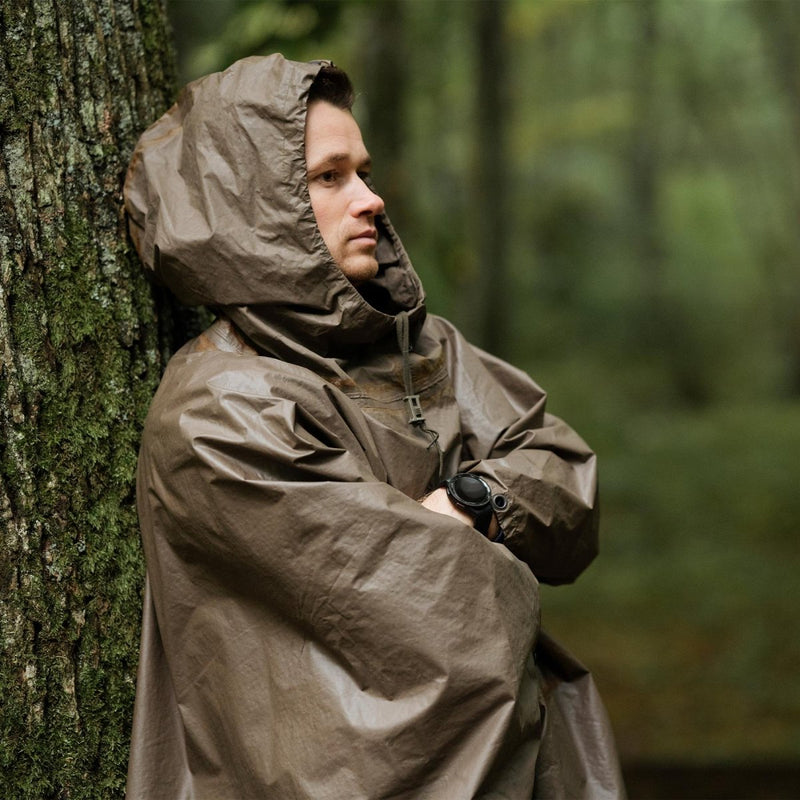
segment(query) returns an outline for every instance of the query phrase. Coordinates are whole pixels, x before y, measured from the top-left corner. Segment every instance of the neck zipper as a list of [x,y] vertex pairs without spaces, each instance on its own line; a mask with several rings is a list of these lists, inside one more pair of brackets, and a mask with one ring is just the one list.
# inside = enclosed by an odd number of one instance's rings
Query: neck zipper
[[419,395],[414,392],[410,355],[411,350],[408,311],[402,311],[396,315],[396,329],[399,346],[403,361],[403,377],[405,392],[404,400],[408,413],[408,424],[422,432],[429,440],[427,450],[434,448],[438,461],[437,473],[430,485],[434,487],[441,483],[443,472],[443,454],[439,441],[439,433],[428,427],[422,408]]

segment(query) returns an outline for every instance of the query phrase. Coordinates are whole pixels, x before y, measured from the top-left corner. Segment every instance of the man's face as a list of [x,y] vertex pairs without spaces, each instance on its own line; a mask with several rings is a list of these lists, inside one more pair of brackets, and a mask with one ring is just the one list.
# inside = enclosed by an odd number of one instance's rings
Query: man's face
[[384,204],[381,198],[369,189],[364,180],[370,174],[371,162],[358,126],[350,112],[323,101],[316,101],[308,107],[305,135],[305,154],[311,203],[321,235],[331,254],[345,276],[356,285],[375,276],[378,268],[375,252],[377,241],[375,216],[383,212]]

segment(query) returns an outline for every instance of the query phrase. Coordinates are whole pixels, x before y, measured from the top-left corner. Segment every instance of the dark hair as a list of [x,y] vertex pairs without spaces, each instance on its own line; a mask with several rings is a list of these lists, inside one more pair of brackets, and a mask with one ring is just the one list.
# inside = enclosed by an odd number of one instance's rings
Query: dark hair
[[351,111],[355,98],[354,88],[347,74],[339,68],[332,65],[322,67],[314,79],[309,91],[307,104],[317,101],[325,101],[343,110]]

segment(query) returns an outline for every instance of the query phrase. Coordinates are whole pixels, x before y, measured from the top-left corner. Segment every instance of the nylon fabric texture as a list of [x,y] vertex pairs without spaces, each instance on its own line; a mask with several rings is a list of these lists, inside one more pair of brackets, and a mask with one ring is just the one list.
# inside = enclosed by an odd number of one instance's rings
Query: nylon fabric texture
[[[126,179],[125,202],[132,236],[146,269],[185,303],[209,305],[220,315],[212,327],[172,357],[148,414],[139,457],[137,499],[148,573],[127,794],[128,800],[272,800],[523,800],[548,796],[566,769],[574,799],[624,797],[610,730],[599,700],[573,693],[596,738],[587,770],[576,750],[562,745],[564,704],[547,708],[557,686],[591,685],[591,677],[560,650],[548,648],[546,673],[536,662],[548,640],[540,632],[539,582],[564,583],[574,580],[598,553],[596,456],[568,424],[545,412],[545,394],[526,374],[469,344],[450,323],[426,311],[422,286],[387,215],[377,218],[379,273],[357,289],[340,272],[317,229],[304,170],[304,129],[308,88],[324,62],[295,63],[276,56],[250,58],[187,86],[175,106],[141,136]],[[440,467],[446,475],[472,470],[508,501],[498,515],[506,540],[497,545],[457,519],[428,510],[418,501],[439,479]],[[424,426],[408,423],[409,384],[425,417]],[[406,354],[398,344],[398,317],[409,342]]]

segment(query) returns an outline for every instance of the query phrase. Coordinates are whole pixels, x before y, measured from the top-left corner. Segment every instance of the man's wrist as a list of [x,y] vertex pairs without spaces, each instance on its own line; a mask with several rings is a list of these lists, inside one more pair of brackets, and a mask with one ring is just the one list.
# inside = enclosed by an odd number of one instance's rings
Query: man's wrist
[[507,500],[501,495],[494,496],[487,481],[480,476],[472,473],[458,473],[442,483],[451,503],[471,517],[473,527],[492,541],[502,540],[502,531],[494,510],[504,508]]
[[425,495],[419,502],[427,509],[439,513],[455,518],[472,528],[472,517],[464,511],[453,504],[448,497],[444,488],[440,487]]

